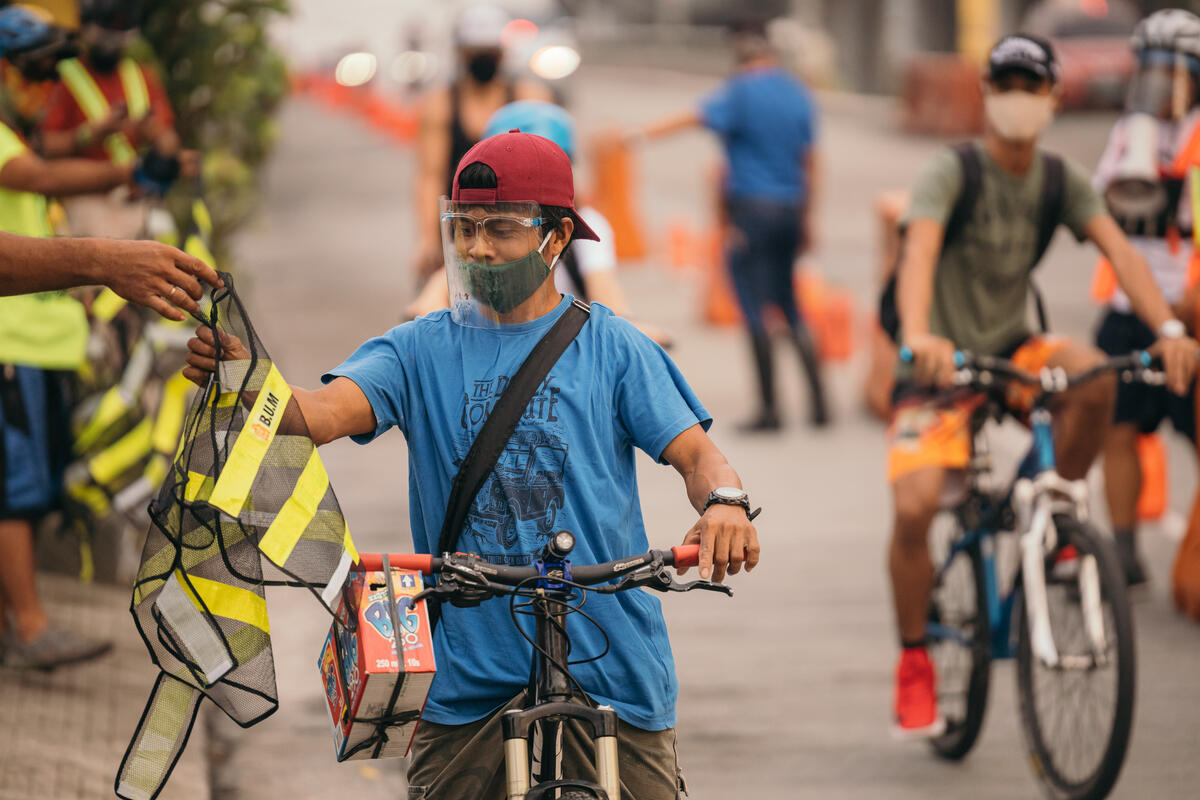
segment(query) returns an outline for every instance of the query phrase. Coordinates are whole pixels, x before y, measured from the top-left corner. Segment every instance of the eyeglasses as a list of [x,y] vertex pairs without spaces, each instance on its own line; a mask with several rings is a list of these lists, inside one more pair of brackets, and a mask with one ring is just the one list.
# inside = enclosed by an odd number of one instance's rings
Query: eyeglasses
[[444,213],[442,217],[443,224],[447,225],[456,242],[470,243],[477,234],[490,242],[497,243],[515,240],[528,234],[529,230],[539,228],[543,222],[543,217],[488,216],[476,217],[463,213]]

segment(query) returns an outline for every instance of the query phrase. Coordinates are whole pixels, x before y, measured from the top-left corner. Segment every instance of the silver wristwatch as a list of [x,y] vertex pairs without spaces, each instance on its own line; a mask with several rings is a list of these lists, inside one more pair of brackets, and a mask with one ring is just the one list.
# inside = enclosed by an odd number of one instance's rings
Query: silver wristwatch
[[710,492],[706,500],[703,511],[707,511],[709,507],[715,504],[733,505],[742,507],[750,515],[750,505],[748,493],[737,487],[719,487]]
[[1165,339],[1183,339],[1186,335],[1186,327],[1183,322],[1178,319],[1172,318],[1163,322],[1158,329],[1158,337]]

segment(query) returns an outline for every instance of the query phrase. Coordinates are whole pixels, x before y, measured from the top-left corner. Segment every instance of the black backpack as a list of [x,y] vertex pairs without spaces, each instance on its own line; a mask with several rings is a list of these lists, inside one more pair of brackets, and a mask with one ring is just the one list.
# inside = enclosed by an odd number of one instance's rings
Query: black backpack
[[[963,178],[962,185],[944,229],[941,252],[945,251],[947,245],[960,235],[969,219],[981,190],[982,178],[982,165],[977,147],[970,141],[952,147],[959,160]],[[1034,268],[1043,257],[1061,220],[1065,198],[1065,168],[1062,159],[1049,153],[1042,153],[1044,172],[1043,199],[1040,211],[1038,238],[1030,271]],[[882,328],[894,342],[899,342],[900,321],[896,301],[897,273],[904,254],[904,231],[902,228],[900,251],[898,255],[896,267],[884,288],[879,301],[879,321]],[[1031,284],[1037,311],[1039,324],[1043,332],[1049,330],[1043,300],[1036,287]]]

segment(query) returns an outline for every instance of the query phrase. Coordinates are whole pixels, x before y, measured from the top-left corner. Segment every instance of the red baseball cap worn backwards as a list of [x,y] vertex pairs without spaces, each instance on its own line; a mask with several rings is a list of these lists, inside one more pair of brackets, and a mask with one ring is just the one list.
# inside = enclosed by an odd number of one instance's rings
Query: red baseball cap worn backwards
[[[580,217],[574,206],[574,188],[571,164],[565,152],[548,138],[515,130],[484,139],[471,148],[462,158],[455,173],[451,199],[455,202],[489,204],[512,202],[571,208],[574,227],[573,237],[599,241],[599,237]],[[498,186],[494,189],[463,189],[459,187],[459,177],[464,167],[481,162],[495,171]]]

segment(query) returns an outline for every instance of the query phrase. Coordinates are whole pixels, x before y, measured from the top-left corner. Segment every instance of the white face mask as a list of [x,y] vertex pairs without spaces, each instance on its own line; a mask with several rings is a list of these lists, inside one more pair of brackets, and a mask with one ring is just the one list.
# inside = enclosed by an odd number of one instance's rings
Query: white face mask
[[1000,137],[1012,141],[1033,141],[1047,126],[1053,117],[1055,109],[1055,98],[1053,94],[1037,94],[1016,90],[986,94],[984,98],[984,110],[989,122]]

